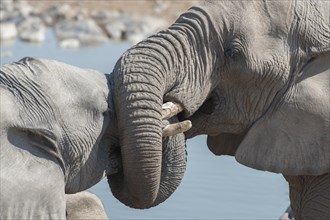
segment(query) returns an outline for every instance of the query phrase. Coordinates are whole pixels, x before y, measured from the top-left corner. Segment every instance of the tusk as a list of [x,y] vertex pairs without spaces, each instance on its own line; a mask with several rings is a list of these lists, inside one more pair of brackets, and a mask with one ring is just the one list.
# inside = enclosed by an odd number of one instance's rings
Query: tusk
[[177,134],[182,133],[188,130],[192,127],[192,125],[191,121],[187,120],[182,122],[166,125],[162,131],[162,136],[164,137],[173,136]]
[[162,105],[162,120],[166,120],[174,116],[183,111],[183,106],[180,104],[172,102],[168,102]]

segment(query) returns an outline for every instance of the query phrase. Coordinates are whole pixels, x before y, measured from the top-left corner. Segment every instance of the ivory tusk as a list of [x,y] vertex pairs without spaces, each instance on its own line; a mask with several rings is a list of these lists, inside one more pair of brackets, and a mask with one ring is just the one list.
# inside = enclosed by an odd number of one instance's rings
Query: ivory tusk
[[173,136],[177,134],[182,133],[188,130],[192,127],[191,121],[190,120],[187,120],[182,122],[166,125],[162,131],[162,136],[164,137]]
[[162,120],[166,120],[174,116],[183,111],[183,106],[180,104],[172,102],[168,102],[162,105]]

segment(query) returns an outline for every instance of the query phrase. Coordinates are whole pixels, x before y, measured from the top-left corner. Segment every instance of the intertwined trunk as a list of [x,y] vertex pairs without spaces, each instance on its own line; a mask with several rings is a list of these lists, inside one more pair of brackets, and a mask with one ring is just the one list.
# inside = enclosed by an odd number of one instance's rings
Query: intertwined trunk
[[212,36],[217,35],[210,35],[209,20],[205,16],[205,12],[199,8],[195,8],[182,15],[170,28],[145,40],[126,52],[117,63],[111,77],[113,99],[118,123],[119,143],[121,151],[123,167],[123,172],[109,177],[110,186],[115,196],[126,205],[137,208],[147,208],[156,205],[166,199],[175,189],[183,176],[182,168],[185,164],[185,158],[184,139],[183,135],[169,139],[163,146],[161,129],[162,125],[161,113],[163,101],[173,101],[183,104],[186,116],[191,114],[203,103],[212,86],[207,84],[213,68],[211,58],[216,50],[210,46],[210,42],[215,42]]
[[115,68],[113,76],[113,82],[123,82],[113,84],[113,96],[118,123],[118,130],[120,134],[120,144],[123,167],[123,173],[118,174],[110,178],[110,185],[114,195],[128,206],[140,208],[150,207],[156,199],[159,188],[161,170],[162,148],[161,121],[161,115],[162,97],[164,93],[164,75],[160,73],[153,63],[157,61],[156,59],[147,54],[143,54],[137,49],[131,51],[122,57]]

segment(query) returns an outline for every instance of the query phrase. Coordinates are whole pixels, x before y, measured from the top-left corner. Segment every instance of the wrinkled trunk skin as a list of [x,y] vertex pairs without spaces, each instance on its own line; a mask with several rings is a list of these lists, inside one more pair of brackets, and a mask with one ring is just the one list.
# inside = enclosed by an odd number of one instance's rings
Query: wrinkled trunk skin
[[[110,187],[115,197],[128,206],[136,208],[144,208],[151,207],[156,199],[159,190],[161,169],[162,152],[161,119],[162,91],[164,86],[159,84],[163,79],[158,80],[153,76],[144,74],[144,70],[139,68],[139,63],[134,61],[134,58],[128,54],[119,61],[116,66],[113,75],[113,82],[121,81],[124,84],[119,84],[113,83],[113,99],[118,122],[119,142],[123,167],[123,172],[109,177],[109,181]],[[152,93],[153,90],[161,90],[157,93]],[[154,86],[150,85],[149,80],[155,84]],[[133,82],[135,77],[140,81]],[[115,73],[126,73],[121,75]],[[129,67],[124,67],[129,63]]]
[[[186,168],[186,146],[185,139],[183,134],[179,134],[171,137],[163,138],[162,142],[161,157],[161,163],[160,170],[155,171],[160,173],[159,179],[156,179],[150,175],[155,175],[150,172],[153,168],[146,167],[145,173],[138,170],[134,171],[145,176],[134,176],[132,188],[132,191],[126,192],[125,186],[127,186],[125,182],[124,172],[122,171],[112,175],[108,176],[108,181],[114,196],[126,205],[135,208],[147,208],[155,206],[164,201],[174,192],[181,182]],[[125,157],[123,153],[121,154],[123,162],[126,161],[130,161],[132,157],[135,157],[133,148],[133,153],[128,155]],[[151,183],[145,189],[143,184],[140,185],[141,177],[145,177],[147,182],[152,181],[156,181]],[[170,119],[171,123],[175,123],[179,121],[174,118]],[[147,164],[151,167],[153,166],[154,160]],[[129,166],[133,166],[130,164],[124,163],[122,167]],[[163,125],[169,124],[169,121],[163,121]],[[144,159],[148,160],[151,158],[143,155]],[[154,153],[149,156],[154,156]],[[156,187],[150,189],[149,187]],[[137,197],[140,196],[142,200]],[[127,168],[131,170],[131,167]],[[156,195],[152,194],[156,192]]]
[[[164,85],[164,79],[161,74],[154,73],[146,66],[143,70],[139,67],[141,60],[136,63],[135,57],[128,54],[122,58],[120,66],[127,68],[122,70],[115,69],[115,71],[127,73],[123,75],[117,75],[113,74],[113,82],[123,81],[123,84],[119,84],[113,83],[113,98],[115,110],[118,122],[119,142],[121,157],[122,157],[123,171],[108,177],[109,181],[110,187],[115,197],[128,206],[135,208],[148,208],[156,205],[163,201],[172,194],[179,184],[183,176],[185,168],[185,142],[183,134],[172,137],[162,140],[161,127],[162,127],[161,114],[161,107],[163,103]],[[129,67],[125,67],[127,63],[129,63]],[[122,79],[115,78],[122,77]]]
[[167,139],[162,144],[161,123],[161,105],[168,100],[183,104],[185,117],[191,115],[205,100],[213,86],[210,82],[216,81],[217,79],[210,80],[211,73],[215,68],[212,64],[217,63],[210,58],[218,56],[217,33],[208,33],[214,30],[207,13],[200,8],[193,8],[184,14],[168,29],[148,38],[126,52],[117,63],[111,75],[111,85],[114,108],[116,113],[118,140],[122,159],[123,169],[119,174],[108,176],[110,186],[115,197],[128,206],[136,208],[148,208],[154,206],[163,201],[175,190],[183,176],[185,161],[184,156],[185,152],[184,134]]
[[330,219],[330,172],[322,175],[316,176],[284,176],[289,184],[289,188],[291,205],[293,213],[295,220],[323,220]]

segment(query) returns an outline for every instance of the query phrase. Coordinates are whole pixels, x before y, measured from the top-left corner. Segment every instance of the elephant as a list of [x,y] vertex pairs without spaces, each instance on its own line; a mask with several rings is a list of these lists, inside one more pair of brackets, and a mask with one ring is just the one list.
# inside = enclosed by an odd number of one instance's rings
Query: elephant
[[109,218],[108,217],[104,209],[104,207],[100,199],[95,195],[87,191],[83,191],[75,194],[66,194],[66,216],[67,220],[71,220],[88,219],[106,220]]
[[[116,63],[110,76],[111,88],[118,129],[118,145],[120,145],[124,170],[123,175],[109,179],[113,194],[122,202],[129,205],[137,201],[143,203],[143,207],[149,207],[157,200],[162,150],[162,104],[171,101],[182,107],[183,111],[177,115],[179,122],[191,121],[193,127],[184,133],[186,139],[201,135],[208,135],[207,146],[216,155],[232,155],[239,163],[255,169],[283,174],[289,184],[291,205],[296,219],[330,219],[330,159],[329,136],[329,63],[330,55],[329,1],[308,0],[304,1],[280,1],[262,0],[248,1],[226,0],[205,0],[204,2],[187,10],[169,27],[145,39],[126,51]],[[145,172],[158,178],[150,179]],[[140,191],[133,190],[138,186]],[[115,187],[119,182],[121,187]],[[151,166],[150,160],[155,161]]]
[[[1,119],[0,130],[1,134],[0,155],[0,190],[1,194],[0,207],[0,219],[65,219],[66,201],[65,194],[73,194],[87,189],[99,182],[103,177],[108,176],[109,179],[122,173],[120,149],[116,147],[116,123],[111,123],[116,121],[110,90],[109,76],[92,69],[83,69],[53,60],[27,57],[17,62],[0,66],[0,88],[1,96],[0,115]],[[164,139],[162,176],[160,197],[159,202],[164,201],[174,192],[183,177],[186,162],[184,134],[173,135]],[[170,126],[166,125],[175,121],[177,117],[169,118],[163,120],[164,131],[168,132]]]

